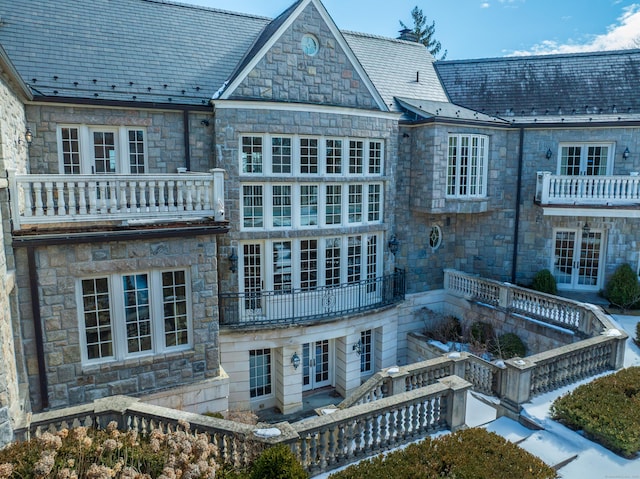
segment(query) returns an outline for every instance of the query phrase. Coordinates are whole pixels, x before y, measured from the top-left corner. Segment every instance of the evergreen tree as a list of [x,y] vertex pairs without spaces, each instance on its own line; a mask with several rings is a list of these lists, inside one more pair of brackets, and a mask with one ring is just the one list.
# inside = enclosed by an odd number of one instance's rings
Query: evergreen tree
[[[427,19],[422,10],[416,5],[411,12],[411,14],[413,21],[413,27],[408,27],[404,22],[400,21],[401,28],[409,30],[415,34],[418,42],[423,44],[435,58],[442,48],[441,42],[434,38],[435,28],[435,20],[429,26]],[[439,59],[444,60],[447,54],[446,49]]]

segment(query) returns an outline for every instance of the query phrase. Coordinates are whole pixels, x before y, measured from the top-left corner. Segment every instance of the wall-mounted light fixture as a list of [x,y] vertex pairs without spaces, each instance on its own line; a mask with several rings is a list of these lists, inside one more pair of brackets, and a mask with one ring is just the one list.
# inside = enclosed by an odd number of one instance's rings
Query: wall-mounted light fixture
[[301,360],[297,352],[294,352],[294,353],[291,358],[291,363],[295,370],[296,369],[300,366]]
[[238,266],[238,256],[237,256],[235,248],[232,248],[231,254],[230,254],[228,258],[230,265],[229,263],[229,268],[232,273],[236,273]]
[[549,148],[546,153],[546,157],[547,159],[551,159],[551,158],[553,154],[552,150]]
[[[24,134],[24,142],[28,145],[26,146],[30,146],[33,140],[33,134],[30,128],[28,126]],[[18,138],[18,144],[22,144],[23,140],[21,135],[19,135]]]
[[583,235],[587,236],[590,232],[590,227],[588,223],[589,222],[585,222],[583,226],[582,231]]
[[204,119],[200,122],[203,126],[207,127],[211,124],[210,123],[208,119]]
[[399,246],[399,242],[395,234],[390,237],[390,238],[388,242],[388,247],[390,252],[394,255],[398,252]]
[[362,353],[362,341],[360,340],[357,341],[359,342],[354,343],[352,347],[352,349],[359,357]]
[[630,155],[630,152],[628,147],[627,147],[622,154],[623,159],[627,159]]

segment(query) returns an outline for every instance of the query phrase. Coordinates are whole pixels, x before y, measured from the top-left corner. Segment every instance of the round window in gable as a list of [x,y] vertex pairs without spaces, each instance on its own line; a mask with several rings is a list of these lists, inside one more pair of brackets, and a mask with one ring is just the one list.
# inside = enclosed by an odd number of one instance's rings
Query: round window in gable
[[442,231],[439,226],[435,225],[431,229],[429,236],[429,244],[432,250],[437,250],[441,246],[442,240]]
[[313,56],[317,54],[319,49],[319,41],[314,35],[310,34],[304,34],[301,41],[301,46],[304,53],[309,56]]

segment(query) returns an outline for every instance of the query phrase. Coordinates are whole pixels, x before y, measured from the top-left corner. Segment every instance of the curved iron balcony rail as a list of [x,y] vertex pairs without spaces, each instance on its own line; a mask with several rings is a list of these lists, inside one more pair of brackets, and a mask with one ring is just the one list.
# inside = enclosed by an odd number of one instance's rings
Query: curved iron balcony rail
[[394,273],[374,279],[328,287],[323,287],[307,290],[297,289],[278,291],[262,291],[219,294],[220,314],[220,325],[228,327],[287,325],[337,317],[349,314],[353,314],[395,304],[405,300],[405,275],[404,270],[397,269]]

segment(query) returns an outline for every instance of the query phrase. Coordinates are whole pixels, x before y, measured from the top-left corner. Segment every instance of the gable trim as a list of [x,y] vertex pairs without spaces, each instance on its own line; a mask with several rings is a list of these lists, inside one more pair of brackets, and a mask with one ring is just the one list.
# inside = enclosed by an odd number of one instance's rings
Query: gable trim
[[343,50],[356,71],[371,94],[381,111],[389,111],[388,107],[379,93],[360,62],[337,27],[320,0],[302,0],[299,4],[278,29],[265,43],[249,62],[235,76],[228,86],[223,85],[220,90],[214,95],[213,100],[219,99],[228,100],[242,82],[246,79],[249,74],[264,57],[282,35],[294,22],[309,5],[313,4],[338,43]]

